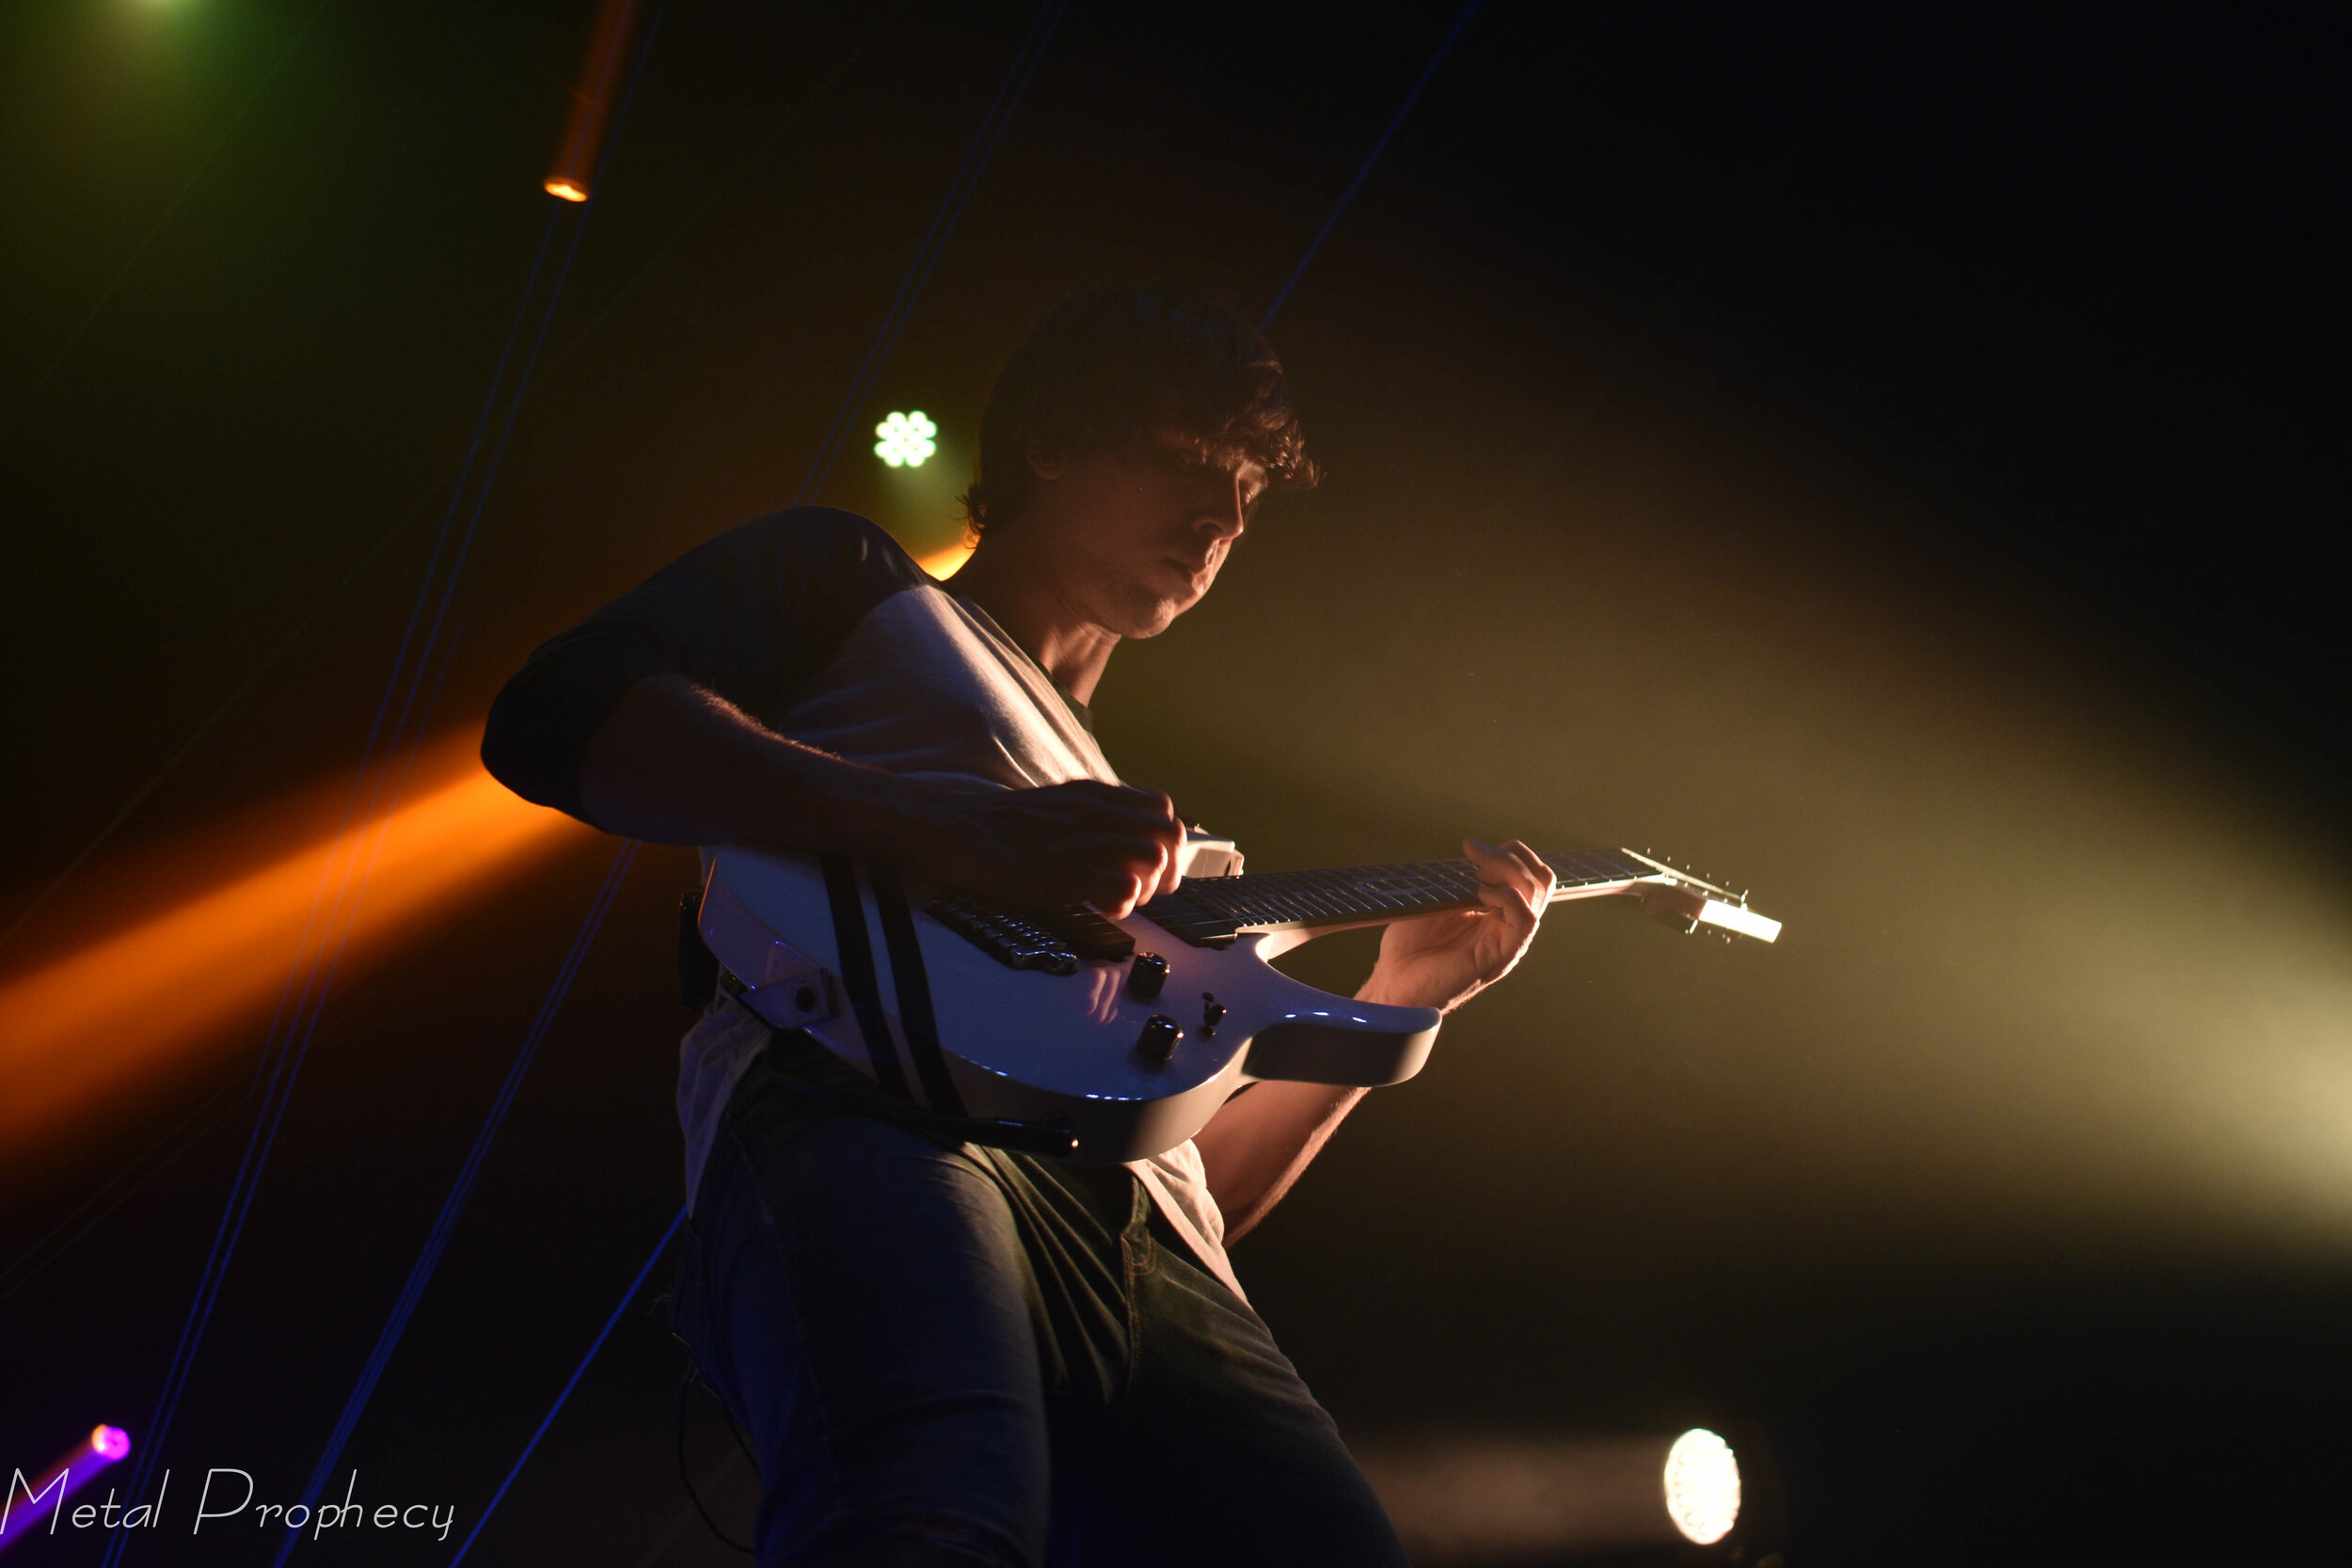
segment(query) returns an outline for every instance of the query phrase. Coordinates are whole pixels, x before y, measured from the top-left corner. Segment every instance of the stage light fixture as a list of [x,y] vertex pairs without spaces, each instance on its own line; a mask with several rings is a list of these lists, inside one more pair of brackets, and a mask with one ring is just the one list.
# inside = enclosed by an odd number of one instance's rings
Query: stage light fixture
[[1350,1446],[1414,1561],[1522,1562],[1577,1560],[1661,1548],[1679,1554],[1672,1560],[1774,1568],[1781,1560],[1782,1506],[1769,1443],[1760,1428],[1744,1422],[1729,1428],[1743,1445],[1740,1460],[1724,1437],[1706,1429],[1631,1435],[1434,1433],[1423,1436],[1352,1441]]
[[1740,1477],[1735,1454],[1724,1438],[1707,1429],[1693,1429],[1679,1435],[1668,1451],[1662,1476],[1667,1512],[1675,1527],[1688,1541],[1700,1545],[1711,1544],[1728,1534],[1738,1520],[1740,1504]]
[[[101,1424],[81,1443],[29,1483],[20,1471],[12,1471],[6,1497],[0,1497],[0,1550],[37,1528],[43,1518],[53,1520],[63,1510],[65,1502],[103,1470],[128,1455],[131,1440],[123,1430]],[[131,1511],[152,1520],[151,1506]]]
[[875,454],[892,468],[919,467],[938,451],[933,438],[938,433],[938,426],[920,410],[905,413],[893,411],[874,428],[879,438],[874,449]]
[[548,194],[567,202],[585,202],[589,198],[593,175],[600,160],[599,155],[640,0],[602,0],[579,88],[573,95],[573,106],[553,168],[542,184]]

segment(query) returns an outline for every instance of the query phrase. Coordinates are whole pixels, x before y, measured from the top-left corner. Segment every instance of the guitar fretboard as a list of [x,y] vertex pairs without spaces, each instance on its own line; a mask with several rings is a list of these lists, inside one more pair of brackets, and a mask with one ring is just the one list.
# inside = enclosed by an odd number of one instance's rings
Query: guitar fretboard
[[[1186,881],[1177,892],[1151,901],[1139,912],[1192,945],[1224,945],[1241,933],[1311,927],[1470,908],[1478,903],[1479,878],[1469,860],[1454,860],[1263,873]],[[1610,849],[1590,849],[1545,857],[1555,875],[1554,892],[1625,885],[1655,876],[1657,869]]]

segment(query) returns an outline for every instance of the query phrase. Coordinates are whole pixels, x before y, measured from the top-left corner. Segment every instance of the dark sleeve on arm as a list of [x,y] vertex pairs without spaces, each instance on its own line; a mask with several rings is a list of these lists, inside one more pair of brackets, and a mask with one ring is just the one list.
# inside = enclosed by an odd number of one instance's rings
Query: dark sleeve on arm
[[524,799],[583,818],[578,779],[587,744],[628,687],[650,674],[678,673],[772,725],[863,617],[885,597],[932,581],[881,529],[856,515],[824,508],[798,508],[744,524],[698,546],[536,650],[492,705],[481,752],[487,770]]

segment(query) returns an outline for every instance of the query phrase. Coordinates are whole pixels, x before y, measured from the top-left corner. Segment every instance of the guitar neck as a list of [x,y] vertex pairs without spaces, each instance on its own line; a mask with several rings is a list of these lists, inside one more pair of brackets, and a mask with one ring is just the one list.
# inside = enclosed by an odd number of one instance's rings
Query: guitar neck
[[[1480,878],[1469,860],[1453,860],[1266,873],[1188,880],[1175,893],[1153,900],[1141,911],[1148,918],[1194,945],[1222,945],[1241,934],[1361,924],[1474,907],[1479,903]],[[1777,925],[1748,913],[1742,898],[1630,850],[1588,849],[1546,856],[1554,872],[1553,899],[1646,890],[1676,894],[1676,905],[1692,919],[1772,940],[1757,927]],[[1729,913],[1710,920],[1705,912],[1720,906]]]

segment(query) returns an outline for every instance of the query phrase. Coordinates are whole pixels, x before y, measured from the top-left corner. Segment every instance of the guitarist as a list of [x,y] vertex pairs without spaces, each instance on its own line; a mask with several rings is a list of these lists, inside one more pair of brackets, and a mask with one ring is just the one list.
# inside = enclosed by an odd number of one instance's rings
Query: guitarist
[[[679,1097],[692,1227],[674,1316],[702,1371],[755,1445],[766,1489],[755,1539],[760,1562],[932,1568],[1044,1564],[1403,1564],[1397,1539],[1334,1429],[1248,1305],[1225,1250],[1275,1205],[1364,1091],[1268,1081],[1232,1100],[1191,1144],[1129,1165],[1084,1165],[959,1142],[803,1035],[772,1031],[723,987],[682,1043]],[[1248,323],[1213,299],[1169,291],[1079,293],[1057,305],[1007,363],[988,403],[967,512],[975,550],[950,585],[934,581],[871,522],[815,506],[770,515],[711,539],[537,650],[493,705],[483,759],[516,793],[622,835],[689,846],[741,842],[894,862],[913,877],[1015,905],[1087,901],[1117,916],[1177,884],[1184,828],[1167,796],[1121,785],[1092,739],[1088,705],[1118,643],[1160,633],[1207,592],[1264,493],[1315,483],[1279,364]],[[1362,998],[1451,1009],[1510,971],[1534,934],[1551,875],[1517,842],[1467,847],[1486,884],[1483,908],[1390,925]]]

